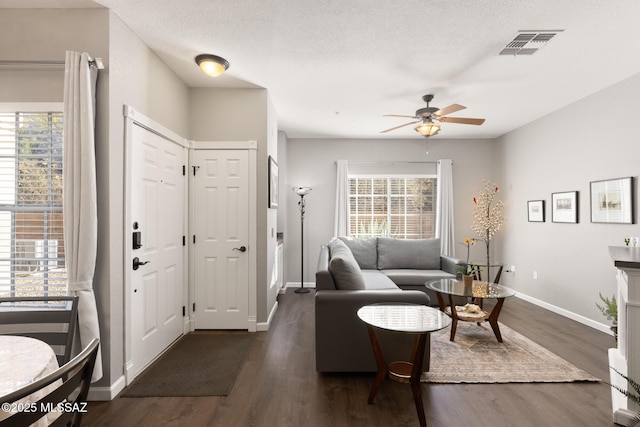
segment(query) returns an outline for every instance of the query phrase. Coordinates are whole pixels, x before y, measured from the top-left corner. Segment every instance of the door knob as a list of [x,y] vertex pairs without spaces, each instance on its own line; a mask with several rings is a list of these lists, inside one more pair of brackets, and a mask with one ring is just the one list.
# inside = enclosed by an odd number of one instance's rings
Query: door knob
[[138,270],[139,267],[145,265],[149,263],[151,261],[147,261],[141,262],[138,257],[134,257],[136,258],[133,258],[133,270]]
[[242,246],[238,248],[233,248],[233,250],[236,250],[242,252],[246,252],[247,249],[246,246]]

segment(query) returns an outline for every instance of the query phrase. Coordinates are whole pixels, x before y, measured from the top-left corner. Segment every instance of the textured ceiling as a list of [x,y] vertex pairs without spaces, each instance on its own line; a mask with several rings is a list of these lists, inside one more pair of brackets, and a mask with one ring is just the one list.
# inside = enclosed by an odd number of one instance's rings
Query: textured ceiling
[[[378,131],[404,123],[405,119],[381,116],[385,114],[412,114],[424,105],[421,96],[427,93],[436,94],[431,106],[442,107],[458,102],[468,108],[451,116],[487,118],[483,126],[443,123],[439,138],[493,138],[539,118],[640,71],[640,2],[636,0],[617,0],[613,3],[599,0],[570,1],[566,0],[454,0],[442,1],[420,0],[190,0],[98,0],[94,1],[113,10],[189,87],[267,87],[278,114],[279,126],[291,138],[314,137],[417,137],[411,125],[383,135]],[[499,51],[521,30],[565,30],[533,56],[498,56]],[[226,74],[217,79],[207,78],[196,66],[193,59],[199,53],[211,53],[225,57],[232,64]],[[0,7],[12,3],[38,5],[38,0],[0,1]],[[83,0],[67,0],[70,7],[84,4]],[[593,114],[600,117],[611,105]],[[56,0],[56,6],[64,5],[65,0]]]

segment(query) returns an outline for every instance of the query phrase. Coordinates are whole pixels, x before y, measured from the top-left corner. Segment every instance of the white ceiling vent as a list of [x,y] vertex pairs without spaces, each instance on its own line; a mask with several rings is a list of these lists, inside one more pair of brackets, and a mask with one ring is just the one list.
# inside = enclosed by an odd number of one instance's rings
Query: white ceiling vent
[[498,55],[532,55],[542,48],[559,33],[564,30],[549,30],[547,31],[520,31],[503,49]]

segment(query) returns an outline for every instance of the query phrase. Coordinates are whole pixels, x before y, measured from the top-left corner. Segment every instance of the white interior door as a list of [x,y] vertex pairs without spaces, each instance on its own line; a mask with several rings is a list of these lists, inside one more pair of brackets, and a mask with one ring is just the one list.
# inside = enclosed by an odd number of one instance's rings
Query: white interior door
[[[185,249],[183,239],[185,227],[185,188],[186,178],[183,171],[186,161],[187,149],[137,125],[132,125],[130,173],[131,180],[129,233],[139,232],[141,247],[131,250],[130,264],[125,267],[131,269],[130,301],[132,378],[136,375],[182,334],[183,325]],[[135,269],[133,264],[135,256],[144,264]]]
[[249,245],[249,158],[248,150],[194,150],[193,155],[192,166],[194,173],[192,194],[193,224],[195,308],[194,315],[196,329],[248,329],[249,287],[249,254],[252,249]]

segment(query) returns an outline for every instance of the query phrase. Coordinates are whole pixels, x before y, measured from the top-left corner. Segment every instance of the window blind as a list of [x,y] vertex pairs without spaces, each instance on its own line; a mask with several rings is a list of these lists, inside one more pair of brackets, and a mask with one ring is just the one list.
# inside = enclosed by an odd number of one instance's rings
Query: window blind
[[64,258],[62,203],[62,136],[63,116],[61,112],[41,112],[0,113],[0,296],[41,296],[66,294],[66,272]]
[[436,208],[436,177],[376,177],[354,176],[349,179],[350,236],[364,238],[378,236],[407,239],[431,238],[435,236]]

